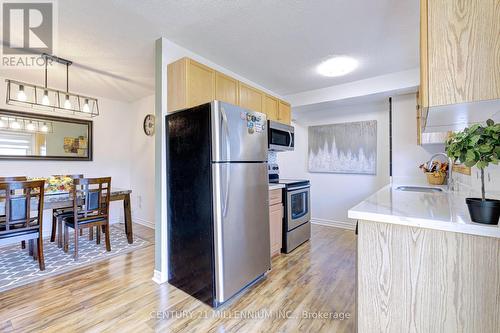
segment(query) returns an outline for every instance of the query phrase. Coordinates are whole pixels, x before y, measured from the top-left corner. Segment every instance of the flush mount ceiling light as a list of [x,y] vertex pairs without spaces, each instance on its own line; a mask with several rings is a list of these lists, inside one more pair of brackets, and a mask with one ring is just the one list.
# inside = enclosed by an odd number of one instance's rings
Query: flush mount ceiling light
[[358,62],[356,59],[346,56],[335,56],[323,62],[317,66],[317,72],[323,76],[332,77],[336,77],[345,75],[355,70],[358,66]]
[[[77,115],[83,115],[92,117],[99,116],[98,99],[69,92],[69,66],[73,64],[71,61],[47,54],[41,54],[45,61],[45,83],[44,87],[33,84],[7,79],[7,84],[6,103],[11,105],[26,106],[43,110],[50,110]],[[66,91],[59,90],[48,88],[47,83],[47,79],[48,75],[47,66],[48,61],[55,62],[66,66]]]

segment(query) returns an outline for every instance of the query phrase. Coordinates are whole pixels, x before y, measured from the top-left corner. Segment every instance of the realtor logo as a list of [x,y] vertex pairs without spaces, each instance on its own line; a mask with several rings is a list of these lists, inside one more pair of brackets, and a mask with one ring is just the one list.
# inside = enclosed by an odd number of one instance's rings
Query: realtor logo
[[53,3],[27,3],[5,2],[2,4],[3,14],[3,54],[36,54],[44,53],[53,54]]
[[0,0],[2,13],[1,12],[2,24],[2,52],[1,67],[6,67],[22,69],[44,66],[45,60],[41,56],[42,53],[53,54],[56,52],[55,47],[55,37],[57,21],[56,12],[56,3],[52,0],[34,0],[27,2],[20,0]]

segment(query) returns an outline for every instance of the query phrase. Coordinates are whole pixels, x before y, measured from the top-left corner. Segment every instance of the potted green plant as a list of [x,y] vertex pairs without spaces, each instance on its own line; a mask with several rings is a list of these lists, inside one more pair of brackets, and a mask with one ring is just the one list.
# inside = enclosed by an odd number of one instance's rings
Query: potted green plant
[[446,154],[455,161],[459,161],[469,167],[475,166],[480,170],[482,198],[466,198],[466,201],[472,221],[487,224],[498,224],[500,213],[500,200],[491,199],[487,199],[485,195],[485,191],[484,170],[492,163],[498,165],[500,157],[500,123],[496,123],[490,119],[486,121],[486,126],[476,124],[457,133],[452,134],[446,142]]

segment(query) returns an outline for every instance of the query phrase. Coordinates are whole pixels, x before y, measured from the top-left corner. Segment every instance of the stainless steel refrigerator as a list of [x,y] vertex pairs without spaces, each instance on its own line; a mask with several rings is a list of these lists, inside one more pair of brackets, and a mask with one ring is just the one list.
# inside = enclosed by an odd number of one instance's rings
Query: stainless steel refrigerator
[[268,193],[266,115],[250,111],[227,103],[216,101],[166,115],[166,135],[169,283],[212,306],[220,305],[262,277],[270,268],[269,202]]

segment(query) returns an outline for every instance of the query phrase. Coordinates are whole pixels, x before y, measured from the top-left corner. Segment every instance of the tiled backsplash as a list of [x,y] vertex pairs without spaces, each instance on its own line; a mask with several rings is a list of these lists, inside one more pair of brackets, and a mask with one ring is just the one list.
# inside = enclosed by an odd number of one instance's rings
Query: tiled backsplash
[[268,154],[268,163],[271,164],[277,164],[277,152],[269,151]]

